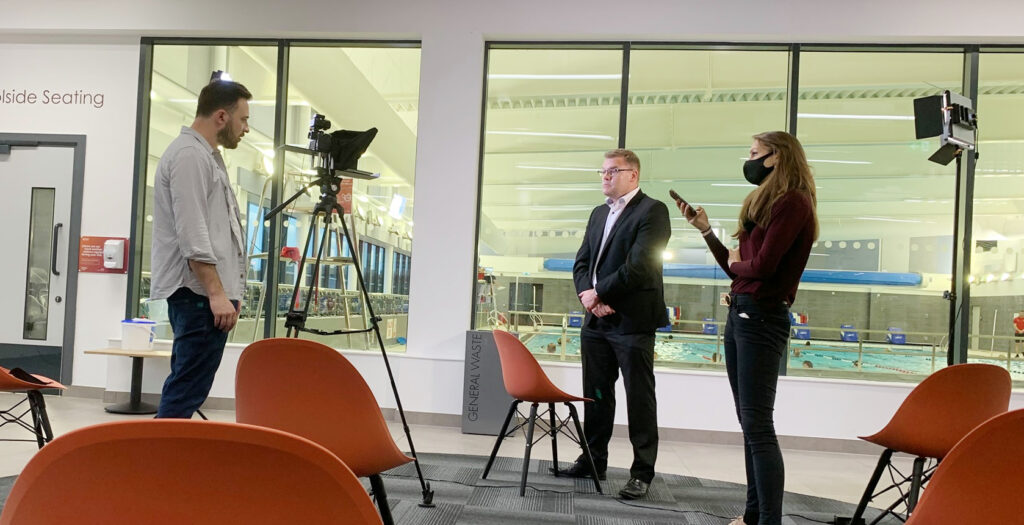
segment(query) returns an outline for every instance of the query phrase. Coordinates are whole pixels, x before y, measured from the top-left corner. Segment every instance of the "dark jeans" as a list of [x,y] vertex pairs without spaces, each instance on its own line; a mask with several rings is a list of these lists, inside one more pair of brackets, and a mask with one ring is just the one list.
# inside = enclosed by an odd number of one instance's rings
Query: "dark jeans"
[[626,395],[629,437],[633,447],[634,459],[630,470],[631,476],[650,483],[654,476],[654,466],[657,456],[658,442],[657,412],[653,366],[654,334],[619,334],[598,329],[583,328],[581,332],[581,346],[584,396],[595,400],[584,405],[584,430],[597,471],[607,470],[608,446],[613,430],[616,403],[615,398],[615,385],[621,368]]
[[784,464],[774,427],[773,412],[780,366],[789,336],[789,309],[784,303],[758,304],[749,296],[739,295],[733,297],[724,334],[724,341],[727,372],[743,434],[747,482],[747,496],[744,520],[746,524],[780,525],[784,488]]
[[212,311],[207,297],[197,294],[186,288],[180,288],[167,299],[168,315],[174,336],[171,361],[171,371],[164,383],[157,418],[190,418],[206,399],[221,361],[228,333],[216,328]]

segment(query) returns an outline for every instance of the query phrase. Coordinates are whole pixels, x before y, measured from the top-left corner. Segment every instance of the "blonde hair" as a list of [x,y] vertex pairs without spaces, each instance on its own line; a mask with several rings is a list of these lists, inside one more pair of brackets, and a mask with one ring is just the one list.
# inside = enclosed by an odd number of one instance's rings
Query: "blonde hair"
[[632,151],[628,149],[620,149],[611,150],[606,152],[604,156],[606,159],[617,158],[623,158],[630,166],[636,170],[639,178],[640,166],[640,162],[638,156]]
[[739,215],[738,228],[732,237],[738,237],[745,231],[744,224],[749,220],[762,227],[766,227],[771,217],[771,210],[776,201],[789,191],[798,191],[807,195],[811,202],[814,227],[814,239],[818,238],[819,226],[816,211],[816,192],[814,179],[801,144],[795,136],[783,131],[772,131],[754,135],[753,138],[768,148],[776,157],[774,169],[759,187],[754,190],[745,198]]

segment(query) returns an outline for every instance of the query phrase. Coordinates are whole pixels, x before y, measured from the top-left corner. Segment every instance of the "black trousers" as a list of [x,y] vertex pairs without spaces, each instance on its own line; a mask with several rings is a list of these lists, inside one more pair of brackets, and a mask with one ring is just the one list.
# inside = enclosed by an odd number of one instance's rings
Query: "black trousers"
[[615,385],[621,369],[626,395],[629,435],[635,458],[630,469],[631,476],[650,483],[654,476],[658,445],[657,408],[653,368],[654,334],[620,334],[599,329],[583,328],[581,332],[581,349],[584,396],[595,400],[584,405],[584,429],[597,471],[606,471],[608,459],[608,446],[613,430],[616,403]]
[[746,524],[781,525],[781,518],[785,476],[783,460],[774,427],[773,412],[781,360],[785,354],[789,333],[789,308],[783,303],[759,304],[749,296],[739,295],[733,297],[724,334],[724,343],[727,372],[743,434],[747,483],[747,495],[744,519]]

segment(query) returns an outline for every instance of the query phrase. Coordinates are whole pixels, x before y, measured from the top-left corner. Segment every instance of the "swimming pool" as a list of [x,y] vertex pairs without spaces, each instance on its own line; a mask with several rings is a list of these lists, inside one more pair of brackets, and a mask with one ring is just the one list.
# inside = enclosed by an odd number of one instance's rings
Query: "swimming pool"
[[[881,374],[889,375],[894,377],[927,375],[947,365],[945,351],[937,348],[909,345],[854,344],[823,341],[800,341],[789,347],[788,367],[792,369]],[[681,364],[688,367],[721,366],[724,347],[717,345],[714,336],[667,334],[658,333],[655,345],[656,366],[670,366]],[[562,353],[561,343],[562,333],[521,334],[524,343],[531,352],[540,356],[560,357]],[[565,359],[575,360],[579,358],[580,339],[578,334],[566,334]],[[1024,362],[1013,361],[1010,368],[1013,380],[1024,380]],[[971,358],[971,362],[980,362],[1006,367],[1006,359],[979,359]],[[858,370],[857,361],[861,362]]]

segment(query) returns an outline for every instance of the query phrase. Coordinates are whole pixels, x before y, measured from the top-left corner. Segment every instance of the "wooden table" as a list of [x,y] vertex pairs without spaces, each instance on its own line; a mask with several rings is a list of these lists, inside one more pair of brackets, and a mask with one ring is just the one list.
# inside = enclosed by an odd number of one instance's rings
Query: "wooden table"
[[94,350],[85,350],[85,354],[109,355],[131,357],[133,362],[132,366],[130,394],[129,402],[106,406],[105,410],[111,413],[124,414],[153,414],[157,412],[157,406],[141,402],[141,395],[143,364],[143,359],[150,357],[171,357],[171,350],[136,350],[116,348],[106,348]]

